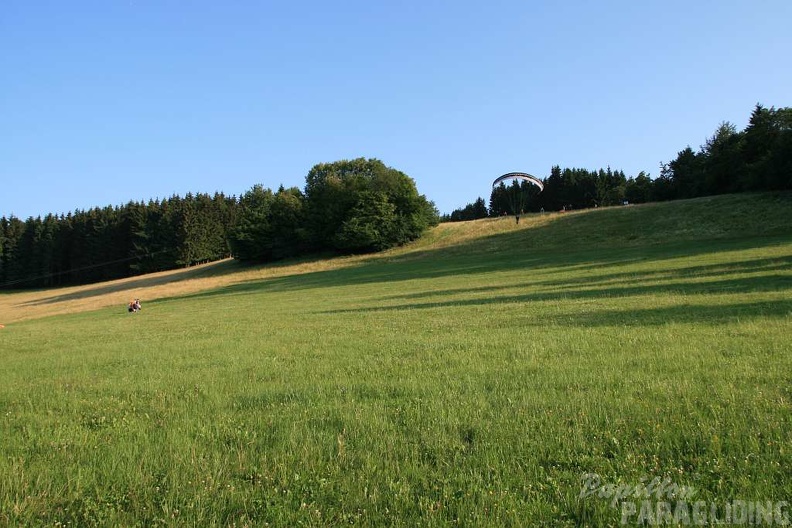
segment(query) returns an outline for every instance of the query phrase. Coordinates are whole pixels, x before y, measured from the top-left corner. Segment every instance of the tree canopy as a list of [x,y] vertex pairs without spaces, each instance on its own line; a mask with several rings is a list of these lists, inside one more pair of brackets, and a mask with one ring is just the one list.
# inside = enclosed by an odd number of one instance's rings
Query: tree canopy
[[305,191],[306,226],[309,237],[316,249],[331,249],[349,252],[365,252],[386,249],[416,239],[429,227],[440,221],[434,204],[418,192],[414,181],[402,172],[386,166],[380,160],[359,158],[315,165],[307,175]]

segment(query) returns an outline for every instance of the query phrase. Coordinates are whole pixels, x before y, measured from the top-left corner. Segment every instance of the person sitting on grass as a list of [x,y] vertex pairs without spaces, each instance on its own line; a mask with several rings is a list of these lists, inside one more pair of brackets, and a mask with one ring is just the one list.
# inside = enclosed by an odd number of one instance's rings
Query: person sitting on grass
[[131,313],[137,312],[141,310],[142,309],[141,304],[139,299],[135,299],[131,301],[130,301],[128,305],[128,311]]

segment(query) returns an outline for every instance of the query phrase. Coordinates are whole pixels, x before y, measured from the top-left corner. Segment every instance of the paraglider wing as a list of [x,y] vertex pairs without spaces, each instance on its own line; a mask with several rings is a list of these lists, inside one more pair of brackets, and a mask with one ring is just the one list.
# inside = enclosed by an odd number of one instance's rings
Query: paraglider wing
[[493,185],[492,183],[493,188],[497,186],[502,182],[515,179],[522,180],[526,181],[538,187],[540,192],[542,191],[544,187],[543,182],[534,176],[527,173],[517,172],[511,172],[501,176],[494,180]]

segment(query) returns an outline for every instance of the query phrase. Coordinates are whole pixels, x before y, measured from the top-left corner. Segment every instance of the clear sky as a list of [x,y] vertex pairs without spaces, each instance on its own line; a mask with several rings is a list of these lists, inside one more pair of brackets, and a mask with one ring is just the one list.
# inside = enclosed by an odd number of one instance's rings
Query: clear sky
[[314,163],[372,156],[414,178],[419,189],[445,213],[488,194],[493,178],[516,169],[547,177],[552,165],[593,169],[609,166],[635,176],[641,169],[657,177],[660,161],[668,161],[687,145],[698,148],[723,120],[744,128],[755,104],[792,107],[792,1],[584,1],[544,2],[524,0],[452,1],[346,1],[4,0],[0,1],[0,216],[28,217],[193,192],[241,194],[256,184],[299,186]]

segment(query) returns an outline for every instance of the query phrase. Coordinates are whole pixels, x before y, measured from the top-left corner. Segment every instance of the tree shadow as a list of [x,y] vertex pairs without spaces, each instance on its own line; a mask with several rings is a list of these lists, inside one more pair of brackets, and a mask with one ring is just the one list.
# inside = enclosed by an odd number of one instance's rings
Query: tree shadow
[[[178,273],[170,273],[163,275],[156,273],[145,275],[135,279],[120,279],[77,291],[29,301],[20,305],[24,306],[34,306],[88,298],[116,292],[120,290],[132,290],[177,283],[202,278],[219,277],[257,268],[277,269],[290,267],[298,264],[318,262],[339,255],[329,255],[325,253],[318,253],[299,258],[284,260],[266,264],[248,263],[232,259],[227,259],[182,270]],[[0,295],[7,292],[0,291]]]
[[732,323],[736,321],[764,317],[780,319],[792,316],[792,301],[761,301],[723,305],[691,304],[663,307],[623,310],[597,310],[587,313],[564,315],[554,315],[529,323],[538,326],[550,324],[585,327],[605,327],[660,326],[673,323],[687,323],[719,325]]
[[[667,260],[790,244],[789,236],[682,242],[647,246],[576,249],[556,249],[537,251],[520,243],[531,236],[529,229],[516,232],[492,235],[450,247],[421,250],[393,257],[372,258],[353,266],[249,281],[176,297],[171,299],[200,299],[233,294],[292,292],[318,288],[405,281],[518,270],[525,270],[527,279],[522,285],[527,288],[578,286],[567,279],[546,277],[567,272],[594,272],[604,267],[619,267],[642,263],[659,263]],[[630,271],[595,276],[585,282],[587,286],[619,280],[637,281],[665,276],[672,278],[695,275],[704,278],[727,272],[741,272],[782,270],[792,262],[792,255],[719,264],[690,266],[641,274]],[[419,298],[437,295],[473,293],[498,290],[494,288],[480,287],[405,294],[404,298]],[[768,289],[777,289],[778,283],[768,285],[768,278],[749,279],[730,285],[738,291],[751,291],[764,283]],[[699,286],[684,285],[685,291],[704,290],[711,291],[716,286],[703,284]],[[603,292],[568,291],[564,294],[598,296]],[[506,251],[489,251],[492,246],[511,248]],[[610,295],[617,295],[620,289],[610,290]],[[652,287],[647,287],[644,293],[649,293]],[[783,281],[784,276],[774,277]],[[621,290],[624,296],[628,290]]]
[[[727,273],[753,273],[758,272],[785,271],[792,269],[792,256],[788,257],[772,257],[721,264],[703,265],[643,272],[623,272],[593,275],[585,279],[586,292],[591,288],[617,286],[621,282],[629,280],[634,286],[638,283],[650,281],[688,279],[694,277],[700,281],[715,277],[720,277]],[[444,289],[385,296],[381,297],[383,301],[424,299],[454,295],[487,293],[524,288],[556,288],[553,293],[557,296],[565,296],[569,294],[565,289],[572,290],[581,287],[578,282],[573,283],[567,279],[536,280],[507,285]],[[688,292],[700,293],[704,289],[709,293],[720,291],[727,291],[728,286],[717,282],[707,282],[690,287],[687,283],[678,282],[674,284],[669,282],[665,287],[668,291],[675,286]],[[776,275],[774,278],[781,282],[792,280],[792,276]],[[570,269],[565,269],[547,273],[554,275],[568,273]],[[768,286],[771,291],[777,289],[778,282],[772,282]],[[757,279],[757,285],[763,281]]]
[[171,273],[164,275],[158,273],[145,275],[134,279],[121,279],[102,284],[95,287],[83,289],[73,292],[56,295],[23,303],[23,306],[34,306],[88,298],[124,290],[131,290],[176,283],[199,278],[228,275],[239,271],[241,268],[239,262],[229,259],[220,261],[184,270],[180,273]]
[[[349,309],[320,310],[316,312],[322,314],[387,312],[408,311],[458,307],[552,301],[570,301],[664,294],[678,292],[691,297],[698,295],[725,293],[731,294],[752,293],[767,291],[779,292],[792,290],[792,275],[772,275],[764,276],[691,283],[666,283],[647,285],[636,285],[591,289],[536,291],[519,295],[497,295],[484,298],[465,299],[435,302],[409,303],[395,305],[364,307]],[[754,303],[771,305],[778,309],[775,313],[786,315],[792,307],[792,301],[772,303]],[[628,319],[639,313],[665,309],[660,308],[646,310],[614,311],[613,315],[621,313]],[[721,306],[714,306],[713,311],[728,309]],[[563,316],[559,318],[578,317],[574,315]],[[481,288],[475,288],[473,292],[481,292]],[[541,324],[548,323],[547,319],[543,318]]]
[[[586,284],[590,286],[599,285],[606,285],[610,283],[639,278],[643,280],[677,278],[692,278],[703,279],[721,276],[730,273],[740,273],[744,274],[762,272],[787,271],[792,270],[792,256],[779,256],[707,265],[687,266],[680,268],[672,268],[650,272],[623,272],[597,275],[591,279],[587,279]],[[563,287],[569,283],[563,280],[545,281],[539,283],[544,286],[556,286]]]

